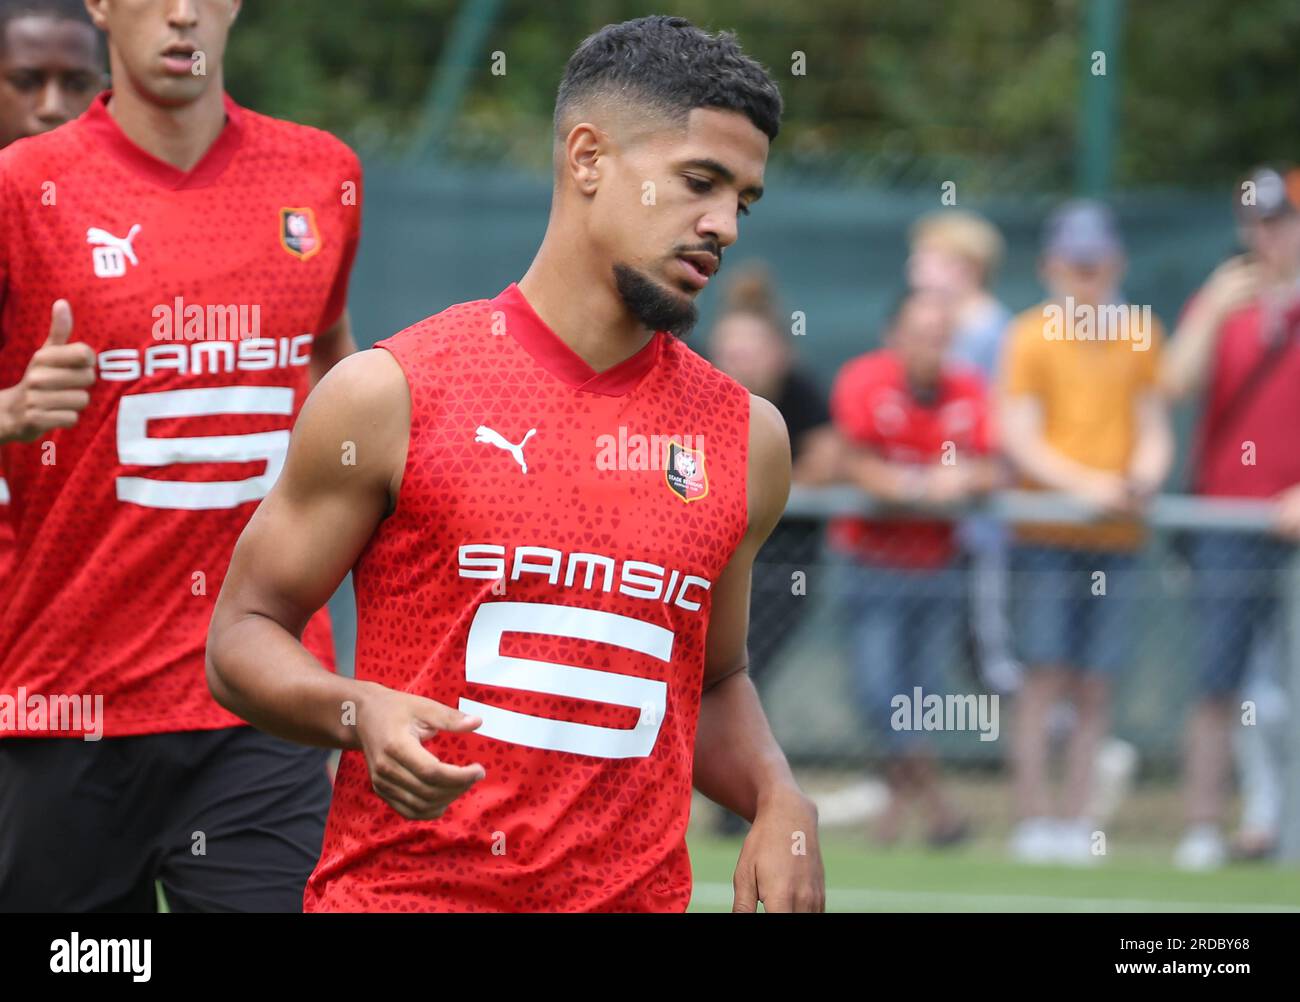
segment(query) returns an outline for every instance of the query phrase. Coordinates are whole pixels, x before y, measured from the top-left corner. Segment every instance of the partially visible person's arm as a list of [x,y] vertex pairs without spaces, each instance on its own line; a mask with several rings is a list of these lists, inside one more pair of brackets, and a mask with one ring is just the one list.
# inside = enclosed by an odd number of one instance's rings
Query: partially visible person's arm
[[1001,403],[1000,422],[1004,452],[1019,472],[1045,488],[1073,494],[1105,510],[1115,512],[1127,511],[1130,503],[1127,483],[1124,477],[1079,463],[1052,448],[1043,436],[1041,404],[1037,398],[1028,395],[1005,398]]
[[829,422],[814,427],[805,432],[800,442],[801,447],[792,469],[792,482],[810,487],[826,485],[837,480],[843,460],[843,444],[834,427]]
[[1044,433],[1043,399],[1047,384],[1045,351],[1059,350],[1060,344],[1043,340],[1042,329],[1035,318],[1012,326],[1004,351],[997,398],[997,420],[1003,453],[1019,474],[1047,489],[1070,493],[1105,511],[1116,513],[1127,511],[1131,501],[1125,476],[1097,469],[1075,461],[1051,446]]
[[873,497],[890,504],[904,505],[925,502],[935,504],[955,503],[994,490],[1001,483],[1002,473],[999,463],[987,455],[975,454],[959,457],[958,462],[948,465],[940,459],[924,464],[910,464],[886,460],[867,447],[845,446],[845,457],[842,465],[850,482]]
[[1133,491],[1142,499],[1149,498],[1159,490],[1172,465],[1175,443],[1165,399],[1159,392],[1149,391],[1140,395],[1135,402],[1136,440],[1128,472],[1128,478]]
[[217,702],[267,732],[302,743],[364,751],[376,793],[407,819],[434,818],[483,774],[482,766],[451,766],[441,762],[421,744],[441,730],[474,730],[482,721],[425,698],[327,672],[299,642],[306,622],[331,596],[395,502],[405,458],[411,416],[406,380],[395,358],[378,348],[341,361],[309,397],[295,427],[283,472],[246,527],[236,547],[210,624],[207,653],[207,682]]
[[1261,285],[1260,268],[1245,257],[1233,257],[1218,267],[1188,307],[1164,353],[1159,378],[1161,388],[1168,398],[1175,401],[1184,399],[1198,392],[1204,387],[1224,320],[1233,311],[1246,304],[1259,293]]
[[314,387],[335,364],[358,350],[353,336],[349,312],[345,309],[336,323],[323,333],[314,339],[309,368],[310,385]]
[[1279,493],[1275,499],[1277,506],[1275,518],[1275,531],[1285,539],[1295,542],[1300,543],[1300,485],[1294,485]]
[[704,679],[695,747],[694,784],[704,795],[754,823],[740,855],[734,881],[736,911],[753,912],[761,900],[768,911],[824,911],[824,880],[818,839],[816,809],[799,788],[771,731],[746,667],[751,573],[754,558],[784,510],[790,487],[790,451],[784,423],[773,404],[751,395],[748,489],[749,524],[742,541],[711,592],[711,612],[706,643]]
[[843,468],[848,480],[857,487],[873,497],[890,504],[904,504],[918,502],[925,493],[925,478],[920,469],[914,465],[894,462],[884,459],[868,447],[846,444]]

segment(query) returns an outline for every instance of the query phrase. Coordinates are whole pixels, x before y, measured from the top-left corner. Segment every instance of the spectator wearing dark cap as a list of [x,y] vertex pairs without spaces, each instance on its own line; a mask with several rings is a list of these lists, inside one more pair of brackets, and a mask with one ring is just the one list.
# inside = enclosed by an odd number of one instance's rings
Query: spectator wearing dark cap
[[[1020,596],[1017,641],[1028,672],[1017,700],[1011,755],[1019,823],[1010,842],[1013,856],[1027,862],[1093,863],[1093,820],[1086,815],[1093,797],[1097,752],[1108,733],[1112,680],[1132,661],[1134,613],[1129,597],[1143,529],[1135,516],[1164,480],[1172,457],[1172,435],[1156,379],[1161,330],[1149,310],[1127,304],[1119,291],[1126,261],[1114,218],[1100,203],[1081,201],[1064,204],[1047,221],[1040,272],[1051,298],[1016,318],[1004,349],[1000,404],[1003,448],[1026,486],[1070,494],[1097,514],[1094,522],[1082,525],[1020,525],[1013,560],[1013,583]],[[1072,702],[1076,720],[1067,740],[1064,796],[1054,806],[1048,784],[1049,728],[1052,712],[1062,697]]]
[[[1300,538],[1300,269],[1300,170],[1265,165],[1248,173],[1235,192],[1236,227],[1246,252],[1221,264],[1187,304],[1161,371],[1162,384],[1173,400],[1205,395],[1192,463],[1192,491],[1203,496],[1270,499],[1276,502],[1274,535],[1232,532],[1203,533],[1192,539],[1188,554],[1195,570],[1199,658],[1198,701],[1186,725],[1185,788],[1188,829],[1175,854],[1175,863],[1187,869],[1209,869],[1222,863],[1229,852],[1221,834],[1237,700],[1253,648],[1266,641],[1279,622],[1280,576]],[[1242,854],[1257,855],[1271,847],[1276,832],[1243,830],[1238,837]]]

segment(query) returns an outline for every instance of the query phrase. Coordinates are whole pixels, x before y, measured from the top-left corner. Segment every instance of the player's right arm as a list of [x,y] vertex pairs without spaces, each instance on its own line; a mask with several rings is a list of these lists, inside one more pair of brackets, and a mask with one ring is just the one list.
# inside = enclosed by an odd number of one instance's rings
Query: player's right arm
[[209,629],[206,678],[217,702],[265,731],[297,742],[364,751],[376,792],[405,818],[426,819],[439,816],[450,802],[485,774],[481,765],[454,766],[441,762],[421,744],[440,730],[467,731],[481,726],[481,720],[426,698],[326,671],[299,641],[307,621],[328,600],[395,503],[405,460],[410,420],[409,393],[403,372],[390,353],[378,348],[351,356],[333,368],[309,397],[296,424],[282,474],[245,529],[237,545]]
[[71,308],[67,301],[60,299],[53,304],[50,330],[45,344],[33,354],[19,383],[11,387],[0,389],[0,444],[18,441],[33,441],[56,429],[73,427],[90,401],[89,388],[95,381],[95,354],[85,343],[69,343],[73,328]]

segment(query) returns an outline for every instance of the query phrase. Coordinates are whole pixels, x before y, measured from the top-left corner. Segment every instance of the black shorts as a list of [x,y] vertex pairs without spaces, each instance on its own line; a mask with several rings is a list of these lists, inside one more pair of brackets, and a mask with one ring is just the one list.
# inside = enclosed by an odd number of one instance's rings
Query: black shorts
[[225,729],[113,738],[93,742],[62,738],[7,738],[0,741],[0,911],[116,912],[156,910],[155,881],[159,881],[172,912],[243,911],[301,912],[304,886],[319,857],[332,788],[326,771],[327,751],[293,744],[243,726]]

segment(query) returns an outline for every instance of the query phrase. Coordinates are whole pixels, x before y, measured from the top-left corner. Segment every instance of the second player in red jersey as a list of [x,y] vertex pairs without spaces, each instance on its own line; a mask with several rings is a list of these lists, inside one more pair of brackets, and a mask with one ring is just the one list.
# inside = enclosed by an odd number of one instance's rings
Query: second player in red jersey
[[[681,342],[695,320],[694,300],[738,236],[737,219],[759,198],[769,142],[777,133],[781,101],[771,78],[727,36],[708,36],[680,18],[652,17],[603,28],[573,54],[556,104],[556,192],[548,235],[526,275],[494,298],[457,305],[342,363],[311,396],[295,434],[284,475],[242,535],[209,634],[209,679],[217,698],[259,726],[290,739],[345,748],[321,860],[306,889],[307,910],[460,911],[682,911],[690,901],[691,875],[685,840],[692,785],[753,823],[736,870],[736,910],[820,910],[824,896],[814,808],[798,789],[745,673],[750,573],[755,554],[783,510],[790,483],[789,441],[777,410],[713,368]],[[327,674],[293,636],[353,567],[359,612],[357,679]],[[352,466],[339,465],[339,443],[354,445]]]
[[[16,531],[16,566],[0,618],[0,910],[153,910],[160,881],[172,910],[298,910],[307,872],[318,851],[329,792],[323,754],[255,731],[213,701],[203,680],[206,627],[237,536],[283,467],[291,426],[312,382],[353,347],[344,305],[360,220],[360,166],[354,154],[332,135],[242,109],[224,93],[222,58],[238,0],[92,0],[87,9],[108,40],[114,86],[74,122],[0,151],[0,436]],[[333,665],[328,621],[321,612],[302,636],[322,664]]]
[[[28,0],[18,5],[0,4],[0,149],[17,140],[47,132],[79,116],[106,84],[103,43],[84,9],[56,0]],[[5,586],[13,559],[13,534],[9,519],[9,490],[0,464],[0,594]]]
[[[190,172],[162,163],[131,143],[109,112],[107,92],[75,124],[0,152],[0,386],[16,385],[50,333],[51,304],[62,298],[70,305],[70,337],[94,350],[94,384],[75,426],[54,432],[41,447],[16,442],[3,448],[20,564],[41,573],[17,574],[0,617],[0,687],[43,692],[103,693],[106,736],[233,726],[238,721],[213,703],[202,682],[204,631],[234,541],[282,465],[293,420],[309,387],[314,336],[335,326],[342,314],[359,216],[339,195],[361,176],[355,155],[327,133],[267,118],[226,100],[227,127]],[[328,624],[320,622],[315,650],[329,657]],[[56,204],[43,196],[54,177]]]

